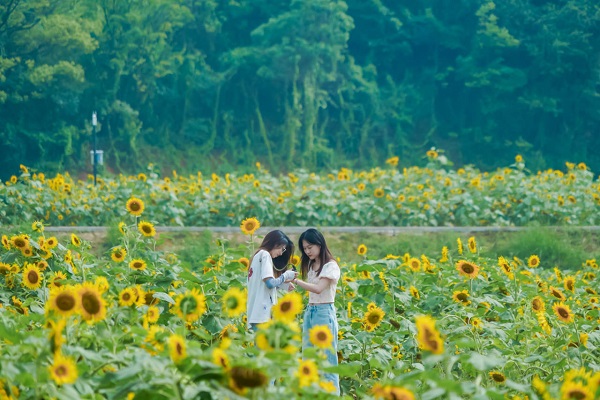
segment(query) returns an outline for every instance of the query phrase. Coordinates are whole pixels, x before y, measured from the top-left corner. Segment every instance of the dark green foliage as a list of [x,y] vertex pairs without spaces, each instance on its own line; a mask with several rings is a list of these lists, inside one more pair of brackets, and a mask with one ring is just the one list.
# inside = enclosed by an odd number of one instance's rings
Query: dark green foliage
[[104,149],[107,171],[135,173],[152,161],[167,172],[174,168],[181,172],[245,169],[258,160],[272,170],[336,168],[340,167],[365,168],[381,164],[388,156],[399,155],[404,165],[423,164],[423,153],[432,146],[445,149],[452,160],[486,169],[509,164],[517,153],[524,155],[530,169],[561,168],[565,161],[582,162],[599,171],[600,120],[599,3],[593,0],[540,1],[436,0],[421,2],[402,0],[240,0],[236,1],[172,0],[5,0],[0,6],[0,177],[7,180],[22,164],[47,172],[68,170],[78,173],[90,173],[91,113],[99,112],[98,148]]

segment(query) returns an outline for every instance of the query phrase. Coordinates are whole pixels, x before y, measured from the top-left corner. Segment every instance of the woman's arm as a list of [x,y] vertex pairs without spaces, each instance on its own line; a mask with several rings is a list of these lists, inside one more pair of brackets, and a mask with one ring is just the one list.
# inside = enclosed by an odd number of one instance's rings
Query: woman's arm
[[301,287],[306,290],[314,293],[319,294],[331,285],[332,280],[327,278],[321,277],[317,284],[313,284],[297,279],[292,280],[292,283],[296,285]]

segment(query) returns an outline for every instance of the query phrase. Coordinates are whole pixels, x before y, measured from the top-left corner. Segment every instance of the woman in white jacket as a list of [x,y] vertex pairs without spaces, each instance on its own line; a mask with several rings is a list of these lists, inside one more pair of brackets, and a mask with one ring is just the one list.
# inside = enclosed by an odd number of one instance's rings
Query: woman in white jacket
[[247,286],[248,290],[247,309],[247,318],[248,328],[256,331],[257,325],[271,320],[271,308],[278,302],[277,288],[289,288],[291,280],[297,276],[297,272],[287,269],[294,250],[294,243],[280,230],[273,230],[265,236],[259,248],[253,256],[248,271]]

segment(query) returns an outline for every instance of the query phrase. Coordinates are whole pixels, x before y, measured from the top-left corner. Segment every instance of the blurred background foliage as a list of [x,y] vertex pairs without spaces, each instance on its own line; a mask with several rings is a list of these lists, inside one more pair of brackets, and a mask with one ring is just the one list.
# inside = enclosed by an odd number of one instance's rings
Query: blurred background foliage
[[272,170],[288,171],[300,167],[312,170],[337,167],[368,168],[393,155],[412,165],[426,164],[421,155],[431,147],[443,148],[457,165],[473,164],[484,170],[508,164],[516,153],[523,154],[533,170],[562,167],[565,161],[584,162],[593,170],[600,170],[600,46],[600,6],[596,0],[507,0],[495,3],[487,0],[430,0],[418,2],[403,0],[230,0],[2,0],[0,8],[0,179],[8,179],[22,164],[47,172],[67,170],[81,174],[90,172],[92,137],[91,114],[98,111],[98,148],[104,150],[107,171],[131,173],[152,162],[167,171],[249,169],[257,160]]

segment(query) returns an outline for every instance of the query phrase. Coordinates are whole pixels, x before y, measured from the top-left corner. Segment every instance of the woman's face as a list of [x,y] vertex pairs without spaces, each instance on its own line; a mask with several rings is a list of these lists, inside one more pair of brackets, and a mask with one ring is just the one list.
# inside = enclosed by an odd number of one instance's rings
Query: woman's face
[[276,258],[282,255],[286,251],[286,247],[285,245],[281,245],[274,248],[269,252],[272,258]]
[[307,256],[310,260],[313,260],[320,256],[321,246],[307,242],[308,241],[304,240],[302,241],[303,251]]

